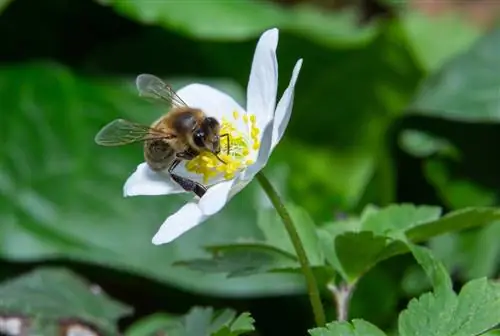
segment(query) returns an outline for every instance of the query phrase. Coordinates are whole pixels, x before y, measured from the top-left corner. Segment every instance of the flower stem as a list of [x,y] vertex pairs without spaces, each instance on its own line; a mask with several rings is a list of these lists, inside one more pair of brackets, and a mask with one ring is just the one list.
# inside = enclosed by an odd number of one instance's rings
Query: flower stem
[[354,288],[354,284],[351,285],[347,284],[341,284],[337,286],[333,284],[328,284],[328,288],[332,293],[334,297],[334,301],[336,302],[337,318],[338,321],[344,321],[348,319],[349,304]]
[[306,280],[309,298],[313,311],[317,327],[324,326],[326,321],[325,319],[325,315],[321,301],[318,287],[304,248],[291,217],[280,197],[266,176],[261,171],[257,175],[257,179],[269,198],[274,207],[282,220],[293,245]]

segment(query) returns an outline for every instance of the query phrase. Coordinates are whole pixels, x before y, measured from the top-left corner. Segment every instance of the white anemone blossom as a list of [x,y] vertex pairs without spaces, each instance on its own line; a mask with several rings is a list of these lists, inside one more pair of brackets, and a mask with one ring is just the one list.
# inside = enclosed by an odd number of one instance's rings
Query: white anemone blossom
[[[190,84],[177,91],[178,96],[190,107],[201,109],[208,116],[215,117],[221,124],[221,134],[229,134],[229,154],[224,150],[227,146],[226,137],[221,137],[221,151],[219,155],[226,164],[220,162],[210,153],[202,153],[193,160],[183,162],[176,167],[175,173],[207,186],[207,192],[200,198],[196,197],[166,219],[152,240],[153,244],[157,245],[170,242],[220,211],[231,198],[245,187],[266,164],[271,153],[282,137],[289,121],[293,105],[294,89],[302,64],[302,59],[298,60],[294,68],[289,85],[276,105],[278,78],[278,66],[276,56],[276,50],[278,42],[278,29],[273,28],[263,33],[258,42],[254,56],[247,91],[247,105],[245,109],[225,93],[204,84]],[[164,195],[180,193],[185,191],[174,182],[166,172],[154,173],[145,162],[140,164],[124,185],[124,196],[151,195]]]

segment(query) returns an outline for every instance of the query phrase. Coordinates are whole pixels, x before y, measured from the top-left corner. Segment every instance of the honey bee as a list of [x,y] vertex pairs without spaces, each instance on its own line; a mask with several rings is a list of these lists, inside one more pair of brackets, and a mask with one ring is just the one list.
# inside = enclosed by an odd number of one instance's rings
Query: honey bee
[[185,190],[194,193],[201,198],[206,191],[206,187],[199,183],[175,174],[174,170],[182,160],[191,160],[197,156],[203,151],[208,151],[214,154],[220,162],[225,163],[218,155],[221,150],[220,141],[221,137],[227,137],[227,150],[229,154],[229,134],[220,135],[220,124],[215,118],[209,117],[200,109],[190,107],[176,94],[172,88],[157,77],[149,74],[140,74],[136,80],[136,85],[140,95],[162,101],[170,106],[170,110],[151,125],[147,126],[123,119],[117,119],[104,126],[95,137],[95,143],[104,146],[120,146],[140,142],[144,142],[143,148],[145,161],[152,170],[157,172],[167,170],[172,179]]

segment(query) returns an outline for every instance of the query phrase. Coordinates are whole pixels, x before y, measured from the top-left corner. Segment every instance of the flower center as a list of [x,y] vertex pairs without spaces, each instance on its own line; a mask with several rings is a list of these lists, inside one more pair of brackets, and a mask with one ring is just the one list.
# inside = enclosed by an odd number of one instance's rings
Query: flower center
[[[206,151],[202,152],[195,158],[187,162],[185,166],[187,171],[201,175],[205,185],[211,179],[220,176],[227,180],[234,178],[236,172],[243,170],[248,166],[254,163],[253,155],[250,155],[258,150],[260,146],[258,134],[259,136],[260,131],[256,125],[256,118],[254,114],[249,116],[244,114],[241,118],[237,110],[232,113],[233,120],[228,120],[224,116],[221,121],[221,131],[220,129],[221,139],[220,146],[221,150],[218,155],[225,163],[220,162],[213,153]],[[243,122],[245,128],[249,126],[250,134],[248,135],[240,131],[235,125],[238,122]]]

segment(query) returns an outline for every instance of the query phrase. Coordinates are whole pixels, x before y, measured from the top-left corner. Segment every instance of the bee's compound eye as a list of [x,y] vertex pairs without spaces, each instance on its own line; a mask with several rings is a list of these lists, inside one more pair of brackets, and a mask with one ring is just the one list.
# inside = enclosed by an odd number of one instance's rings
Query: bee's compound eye
[[200,130],[196,131],[195,131],[193,135],[193,139],[196,146],[197,145],[199,147],[203,147],[204,145],[204,132]]

